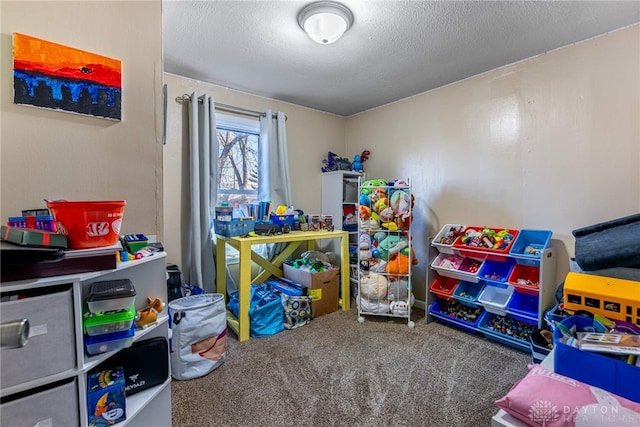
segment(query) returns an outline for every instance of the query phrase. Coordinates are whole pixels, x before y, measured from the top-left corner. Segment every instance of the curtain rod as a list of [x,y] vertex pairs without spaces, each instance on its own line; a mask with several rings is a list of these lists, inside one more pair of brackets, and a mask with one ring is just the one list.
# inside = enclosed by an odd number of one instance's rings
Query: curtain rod
[[[216,111],[217,110],[239,114],[243,115],[255,117],[264,117],[267,113],[242,108],[216,102],[214,103]],[[191,97],[187,94],[183,94],[182,96],[176,97],[176,102],[181,103],[187,101],[189,101]],[[276,114],[272,114],[272,118],[276,118],[278,116]],[[198,99],[199,103],[203,102],[202,99]],[[286,121],[286,115],[285,118]]]

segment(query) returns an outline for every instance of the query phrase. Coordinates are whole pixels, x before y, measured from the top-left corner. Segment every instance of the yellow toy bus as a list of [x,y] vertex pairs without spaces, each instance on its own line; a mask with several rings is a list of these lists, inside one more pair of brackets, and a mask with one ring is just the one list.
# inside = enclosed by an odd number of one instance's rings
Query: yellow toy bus
[[594,314],[599,314],[611,319],[623,321],[640,326],[640,282],[609,277],[571,272],[566,275],[564,286],[564,309],[570,311],[585,310]]

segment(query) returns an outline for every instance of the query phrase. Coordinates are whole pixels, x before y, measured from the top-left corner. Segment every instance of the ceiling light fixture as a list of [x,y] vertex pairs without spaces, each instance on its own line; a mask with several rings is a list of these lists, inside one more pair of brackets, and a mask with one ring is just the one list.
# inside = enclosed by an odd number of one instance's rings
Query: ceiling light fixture
[[330,1],[320,1],[308,5],[301,10],[298,16],[298,22],[300,26],[309,36],[314,41],[321,44],[330,44],[336,41],[350,28],[353,23],[353,14],[347,7],[339,3]]

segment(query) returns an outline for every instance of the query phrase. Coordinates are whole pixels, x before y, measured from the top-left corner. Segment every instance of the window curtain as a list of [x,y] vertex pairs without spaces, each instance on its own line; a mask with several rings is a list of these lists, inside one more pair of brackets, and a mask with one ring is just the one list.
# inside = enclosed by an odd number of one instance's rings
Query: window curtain
[[286,134],[286,115],[282,112],[278,112],[274,115],[271,110],[267,110],[264,115],[260,117],[260,152],[259,165],[261,177],[267,177],[267,179],[262,181],[259,189],[258,200],[268,200],[272,202],[273,209],[280,205],[292,206],[292,202]]
[[199,286],[207,293],[215,292],[215,269],[212,228],[212,220],[215,214],[215,205],[217,198],[217,152],[213,152],[212,147],[217,147],[215,111],[213,98],[205,94],[199,97],[195,92],[190,95],[189,112],[189,167],[185,172],[189,176],[183,181],[188,183],[189,188],[181,211],[186,213],[186,230],[182,234],[183,240],[182,268],[186,283]]
[[[282,112],[278,112],[274,115],[272,110],[267,110],[264,115],[260,117],[260,135],[259,168],[261,177],[268,177],[261,182],[258,196],[259,200],[271,201],[272,211],[281,205],[292,206],[292,202],[286,132],[286,115]],[[287,245],[281,244],[268,244],[266,258],[272,260]]]

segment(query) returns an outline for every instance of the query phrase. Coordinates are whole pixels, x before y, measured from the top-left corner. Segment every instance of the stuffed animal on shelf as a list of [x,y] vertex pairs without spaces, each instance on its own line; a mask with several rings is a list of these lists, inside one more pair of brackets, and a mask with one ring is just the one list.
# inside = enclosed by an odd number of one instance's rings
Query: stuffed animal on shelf
[[165,304],[161,300],[157,298],[147,298],[147,302],[148,304],[145,308],[138,310],[135,321],[136,326],[140,328],[144,328],[151,324],[156,323],[158,315],[163,309]]
[[399,315],[403,315],[408,313],[409,305],[407,301],[401,300],[399,301],[394,301],[389,304],[389,309],[392,314]]
[[376,179],[372,180],[368,180],[362,183],[361,186],[361,194],[365,195],[369,195],[378,187],[383,187],[387,185],[387,181],[383,179]]
[[399,252],[404,248],[408,246],[407,239],[403,236],[399,234],[390,234],[385,238],[379,242],[377,249],[381,258],[387,260],[392,259]]
[[363,230],[373,230],[378,229],[378,221],[372,217],[372,212],[370,208],[363,205],[359,205],[359,210],[360,228]]
[[386,268],[386,272],[392,275],[405,275],[409,273],[410,267],[410,263],[415,266],[418,262],[410,247],[406,247],[399,251],[398,255],[387,263]]
[[386,297],[388,290],[388,281],[386,277],[380,274],[374,273],[370,273],[367,275],[362,276],[360,284],[360,293],[361,297],[370,300],[380,300]]
[[366,232],[362,232],[359,236],[359,242],[358,246],[360,259],[368,259],[372,257],[372,253],[371,236]]

